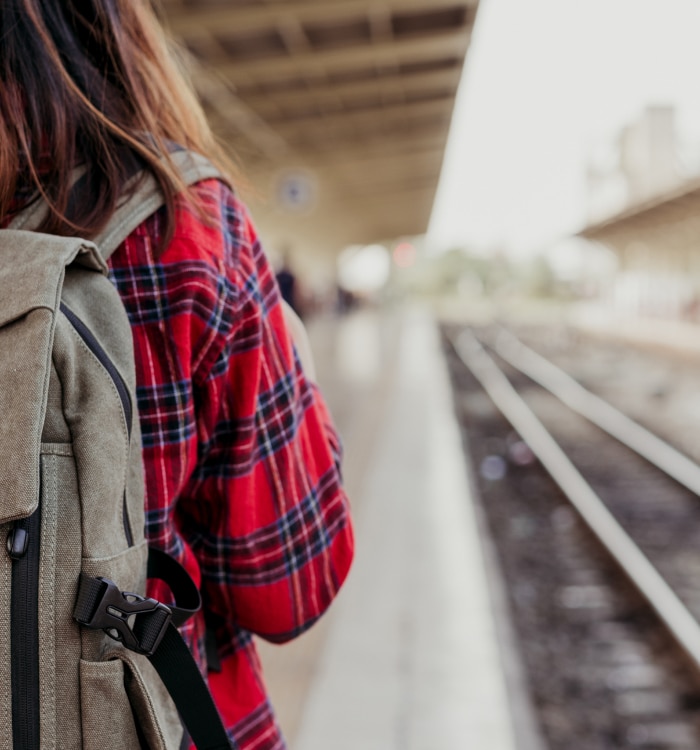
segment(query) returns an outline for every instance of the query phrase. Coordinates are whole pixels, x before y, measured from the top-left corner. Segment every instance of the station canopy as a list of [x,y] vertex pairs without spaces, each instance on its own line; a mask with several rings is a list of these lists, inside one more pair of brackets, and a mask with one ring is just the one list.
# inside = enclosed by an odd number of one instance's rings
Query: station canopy
[[675,188],[633,205],[608,218],[588,226],[577,234],[583,238],[601,243],[617,253],[624,263],[633,253],[645,255],[647,250],[653,255],[660,256],[675,252],[696,254],[698,231],[700,227],[700,179],[693,178],[683,182]]
[[478,0],[161,0],[166,24],[181,44],[194,81],[216,132],[237,156],[251,190],[244,192],[263,234],[281,250],[295,246],[294,251],[333,255],[345,245],[367,243],[422,233],[426,230],[440,173],[455,97],[475,19]]

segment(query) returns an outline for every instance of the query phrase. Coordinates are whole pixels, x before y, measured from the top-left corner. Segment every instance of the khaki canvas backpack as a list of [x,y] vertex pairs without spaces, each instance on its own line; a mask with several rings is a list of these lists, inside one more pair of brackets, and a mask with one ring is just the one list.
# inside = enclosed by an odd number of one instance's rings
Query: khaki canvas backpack
[[[207,688],[175,626],[199,608],[199,594],[184,570],[168,557],[149,551],[144,535],[144,488],[131,329],[118,293],[107,277],[106,259],[125,237],[164,202],[154,180],[148,176],[135,196],[120,207],[105,231],[95,242],[28,232],[41,219],[42,205],[37,203],[0,234],[0,534],[7,547],[0,554],[0,750],[103,750],[111,748],[174,750],[188,745],[188,731],[198,748],[231,748]],[[188,185],[218,173],[201,157],[183,151],[173,154]],[[168,607],[145,596],[146,575],[167,579],[178,606]]]

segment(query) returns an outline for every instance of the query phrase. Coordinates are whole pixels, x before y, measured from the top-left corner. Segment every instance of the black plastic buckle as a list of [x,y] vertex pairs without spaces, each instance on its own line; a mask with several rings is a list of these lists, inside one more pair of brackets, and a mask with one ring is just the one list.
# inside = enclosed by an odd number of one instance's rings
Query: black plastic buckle
[[149,656],[154,653],[165,634],[172,617],[171,609],[159,601],[128,592],[122,592],[112,580],[101,577],[92,580],[100,581],[105,587],[96,603],[91,616],[87,619],[79,621],[86,627],[104,630],[107,635],[120,642],[127,648],[141,654]]

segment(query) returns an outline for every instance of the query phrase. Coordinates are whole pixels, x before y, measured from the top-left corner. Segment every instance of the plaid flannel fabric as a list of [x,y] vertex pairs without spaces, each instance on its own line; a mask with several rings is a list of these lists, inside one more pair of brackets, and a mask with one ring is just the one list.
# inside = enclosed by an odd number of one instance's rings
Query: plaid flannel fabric
[[[110,273],[126,307],[133,330],[147,491],[146,523],[149,542],[177,557],[200,583],[209,616],[207,626],[215,633],[221,669],[210,673],[210,685],[236,749],[279,750],[285,746],[267,698],[251,633],[280,643],[305,631],[327,608],[347,574],[352,557],[353,541],[347,501],[340,483],[338,439],[318,389],[305,378],[286,329],[275,279],[244,208],[229,188],[217,181],[204,181],[195,188],[213,222],[204,221],[183,199],[179,207],[175,236],[159,259],[153,256],[163,228],[162,210],[139,226],[110,259]],[[184,632],[203,665],[205,623],[201,615]]]

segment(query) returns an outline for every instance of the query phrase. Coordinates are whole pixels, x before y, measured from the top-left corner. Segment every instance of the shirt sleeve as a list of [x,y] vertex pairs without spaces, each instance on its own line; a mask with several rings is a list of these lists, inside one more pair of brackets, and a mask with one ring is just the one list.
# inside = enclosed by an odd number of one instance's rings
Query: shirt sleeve
[[225,187],[221,185],[222,229],[220,308],[212,312],[206,347],[199,348],[193,373],[198,445],[197,465],[178,504],[179,528],[198,560],[207,609],[229,623],[273,641],[285,641],[303,632],[326,610],[348,573],[353,553],[353,538],[348,502],[341,483],[339,440],[318,388],[306,378],[287,328],[275,278],[245,209]]

